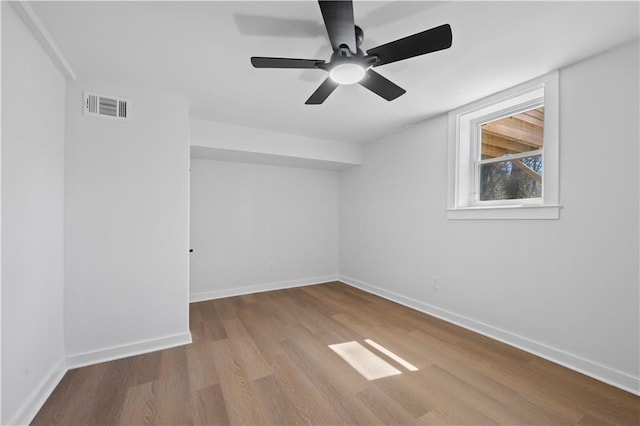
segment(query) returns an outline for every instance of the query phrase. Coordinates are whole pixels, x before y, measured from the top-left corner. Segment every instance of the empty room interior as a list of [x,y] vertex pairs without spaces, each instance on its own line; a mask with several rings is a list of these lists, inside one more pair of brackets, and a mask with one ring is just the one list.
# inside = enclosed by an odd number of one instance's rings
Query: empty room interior
[[45,424],[232,424],[625,425],[640,425],[640,2],[636,1],[303,1],[1,1],[1,317],[0,424]]

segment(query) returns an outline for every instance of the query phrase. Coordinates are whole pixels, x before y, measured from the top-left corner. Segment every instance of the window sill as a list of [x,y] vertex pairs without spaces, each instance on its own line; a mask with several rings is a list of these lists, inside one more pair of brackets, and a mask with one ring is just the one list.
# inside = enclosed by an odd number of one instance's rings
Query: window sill
[[478,207],[466,207],[447,209],[447,219],[452,220],[555,220],[559,219],[560,205],[520,205],[500,206]]

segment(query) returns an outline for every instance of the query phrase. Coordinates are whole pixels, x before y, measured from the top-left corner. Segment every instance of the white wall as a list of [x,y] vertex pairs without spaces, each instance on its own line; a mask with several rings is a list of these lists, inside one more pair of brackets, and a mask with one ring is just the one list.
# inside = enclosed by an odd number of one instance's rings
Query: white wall
[[[420,126],[365,146],[364,166],[342,171],[340,211],[340,273],[346,281],[510,342],[638,393],[640,331],[639,327],[638,154],[639,139],[638,74],[638,47],[635,43],[560,70],[560,166],[561,218],[556,221],[449,221],[445,218],[447,178],[447,117],[442,115]],[[432,287],[432,276],[440,277],[440,289]]]
[[63,241],[64,113],[65,80],[7,2],[2,2],[2,260],[2,416],[0,422],[4,424],[28,422],[33,410],[55,385],[64,369],[63,326]]
[[[78,365],[182,343],[189,341],[188,322],[188,192],[189,142],[188,103],[183,97],[89,80],[79,80],[69,86],[67,92],[67,128],[65,198],[65,339],[70,365]],[[123,122],[107,118],[84,116],[82,112],[82,88],[128,98],[132,101],[132,120]]]
[[261,163],[266,164],[302,167],[333,169],[338,170],[362,163],[362,146],[360,145],[288,134],[209,121],[190,119],[192,157],[214,160]]
[[339,181],[338,172],[298,168],[192,159],[191,169],[191,245],[194,251],[191,256],[191,300],[197,300],[302,284],[315,283],[335,279],[338,271],[338,217]]

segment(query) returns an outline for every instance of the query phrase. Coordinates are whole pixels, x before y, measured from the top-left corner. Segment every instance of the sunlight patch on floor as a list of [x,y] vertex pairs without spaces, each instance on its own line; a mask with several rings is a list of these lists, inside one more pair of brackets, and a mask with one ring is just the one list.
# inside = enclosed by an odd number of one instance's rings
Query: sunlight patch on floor
[[368,380],[373,380],[394,375],[403,374],[399,370],[394,367],[356,341],[330,345],[329,347]]
[[387,356],[395,361],[401,365],[405,368],[410,371],[418,371],[418,368],[408,362],[399,356],[387,349],[381,345],[370,339],[365,339],[365,342]]

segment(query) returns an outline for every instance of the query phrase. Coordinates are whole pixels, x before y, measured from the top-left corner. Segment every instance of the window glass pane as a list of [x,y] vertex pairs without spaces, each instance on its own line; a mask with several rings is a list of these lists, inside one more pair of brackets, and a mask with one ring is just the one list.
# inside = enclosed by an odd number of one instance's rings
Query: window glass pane
[[488,164],[480,165],[479,201],[537,198],[542,197],[542,176],[543,160],[542,155],[536,155],[515,160],[507,160]]
[[482,135],[481,159],[485,159],[501,157],[508,154],[513,154],[527,152],[541,149],[543,145],[544,107],[540,107],[508,117],[481,125]]

